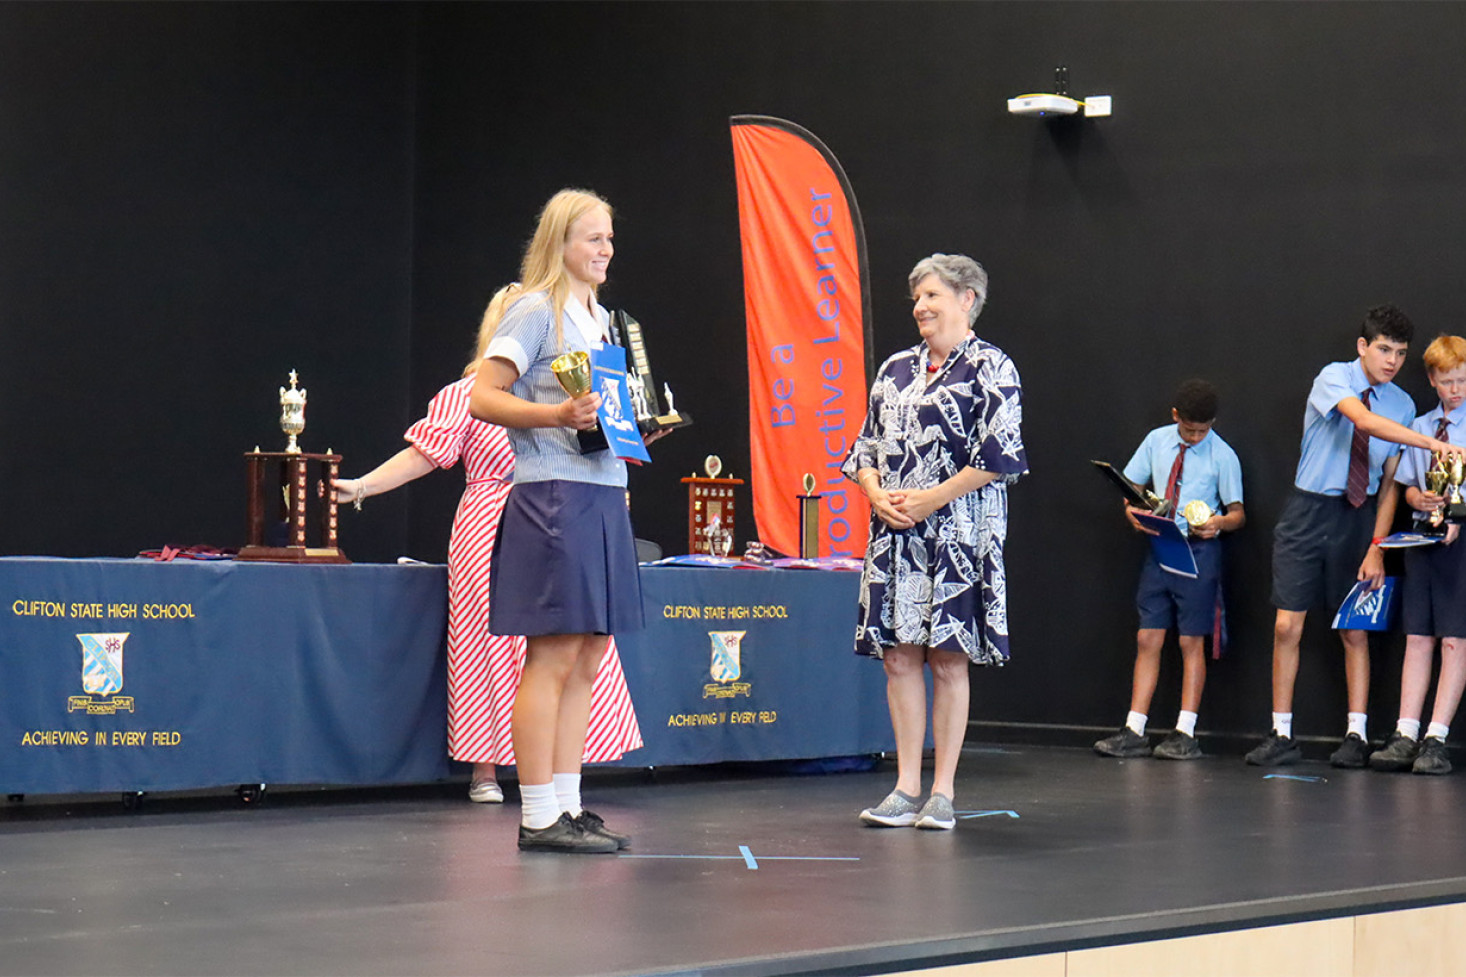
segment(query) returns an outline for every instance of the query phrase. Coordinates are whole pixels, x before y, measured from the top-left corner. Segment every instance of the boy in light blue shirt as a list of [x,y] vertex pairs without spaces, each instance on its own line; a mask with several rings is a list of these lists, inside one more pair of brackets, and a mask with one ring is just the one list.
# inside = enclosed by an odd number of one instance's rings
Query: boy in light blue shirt
[[[1308,611],[1321,601],[1332,612],[1357,581],[1370,581],[1376,589],[1384,579],[1383,551],[1370,540],[1388,534],[1395,513],[1394,493],[1375,495],[1382,480],[1393,479],[1401,444],[1435,450],[1447,446],[1408,427],[1416,415],[1411,397],[1392,382],[1404,363],[1414,328],[1407,315],[1391,304],[1368,310],[1356,341],[1357,359],[1326,365],[1315,378],[1305,410],[1303,436],[1294,489],[1275,526],[1272,600],[1277,609],[1274,636],[1272,686],[1272,733],[1245,757],[1249,764],[1271,766],[1296,763],[1302,755],[1292,735],[1292,705],[1303,625]],[[1339,630],[1344,651],[1348,702],[1347,733],[1329,760],[1336,767],[1363,768],[1368,760],[1367,707],[1370,663],[1366,631]]]
[[[1095,753],[1110,757],[1153,757],[1185,761],[1203,756],[1194,734],[1205,677],[1205,636],[1214,634],[1220,607],[1221,557],[1219,533],[1233,531],[1245,524],[1240,465],[1235,451],[1213,431],[1217,408],[1216,388],[1204,380],[1188,380],[1177,390],[1171,412],[1174,423],[1150,431],[1124,469],[1125,478],[1170,500],[1178,527],[1190,536],[1188,540],[1198,573],[1194,580],[1164,570],[1148,547],[1136,596],[1140,620],[1129,715],[1120,731],[1094,744]],[[1183,659],[1181,706],[1174,732],[1152,750],[1145,735],[1149,709],[1158,679],[1161,653],[1168,628],[1175,627]],[[1203,503],[1210,513],[1193,525],[1183,511],[1195,502]],[[1126,517],[1137,532],[1155,534],[1136,519],[1136,509],[1126,506]]]

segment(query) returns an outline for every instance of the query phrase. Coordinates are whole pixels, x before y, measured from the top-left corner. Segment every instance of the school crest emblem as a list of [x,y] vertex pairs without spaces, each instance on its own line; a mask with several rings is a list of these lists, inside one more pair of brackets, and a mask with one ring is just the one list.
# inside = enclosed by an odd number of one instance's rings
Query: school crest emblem
[[[94,715],[112,715],[119,710],[134,711],[134,697],[115,695],[123,689],[123,649],[130,632],[115,633],[89,633],[76,635],[82,650],[82,688],[88,695],[68,697],[68,712],[82,710]],[[112,698],[93,699],[93,695]]]
[[84,691],[94,694],[111,695],[121,691],[123,684],[123,646],[130,633],[118,633],[77,634],[83,653],[82,684]]
[[741,641],[747,631],[734,632],[708,632],[712,643],[712,650],[710,674],[714,681],[721,683],[729,683],[737,680],[741,673]]

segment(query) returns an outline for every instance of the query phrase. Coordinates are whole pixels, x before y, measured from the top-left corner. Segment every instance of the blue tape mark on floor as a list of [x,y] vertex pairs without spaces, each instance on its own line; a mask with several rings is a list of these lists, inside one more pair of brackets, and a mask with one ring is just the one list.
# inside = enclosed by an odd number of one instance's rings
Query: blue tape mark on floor
[[1267,774],[1262,779],[1279,779],[1306,782],[1315,783],[1326,783],[1327,779],[1323,777],[1315,776],[1275,774]]
[[[637,854],[621,852],[617,856],[621,858],[706,860],[742,860],[750,871],[760,869],[759,860],[754,855],[749,846],[739,845],[739,855],[681,854]],[[762,856],[762,861],[859,861],[860,857],[846,856]]]
[[1016,812],[1011,810],[985,810],[981,811],[963,811],[955,812],[960,819],[970,819],[1001,815],[1006,815],[1013,819],[1017,819],[1021,816]]

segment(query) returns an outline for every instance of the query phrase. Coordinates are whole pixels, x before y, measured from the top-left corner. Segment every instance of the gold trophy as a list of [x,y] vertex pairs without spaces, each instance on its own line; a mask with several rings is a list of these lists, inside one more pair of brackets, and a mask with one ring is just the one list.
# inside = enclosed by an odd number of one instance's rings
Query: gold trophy
[[[572,351],[559,356],[551,362],[551,369],[565,393],[573,399],[585,396],[592,389],[592,369],[590,355],[584,351]],[[576,432],[580,453],[585,454],[606,449],[608,445],[604,433],[596,422],[590,429]]]
[[1200,500],[1193,500],[1185,505],[1182,512],[1190,528],[1194,531],[1204,525],[1213,516],[1213,511],[1208,504]]
[[584,351],[574,351],[563,354],[552,361],[551,368],[557,380],[571,399],[582,397],[591,391],[591,366],[589,354]]
[[305,427],[305,410],[307,399],[307,390],[297,388],[297,373],[293,369],[289,375],[291,386],[289,390],[283,387],[279,388],[279,398],[282,410],[280,424],[282,431],[288,435],[288,442],[285,451],[292,454],[299,453],[300,449],[297,439]]
[[[1431,456],[1431,464],[1426,473],[1426,487],[1430,493],[1444,498],[1451,479],[1451,470],[1443,452],[1433,452]],[[1446,514],[1445,510],[1449,500],[1447,499],[1431,513],[1427,523],[1433,528],[1440,528],[1444,523]]]
[[1447,462],[1449,475],[1446,496],[1445,517],[1454,521],[1466,520],[1466,499],[1463,499],[1463,481],[1466,481],[1466,457],[1460,454],[1451,454]]

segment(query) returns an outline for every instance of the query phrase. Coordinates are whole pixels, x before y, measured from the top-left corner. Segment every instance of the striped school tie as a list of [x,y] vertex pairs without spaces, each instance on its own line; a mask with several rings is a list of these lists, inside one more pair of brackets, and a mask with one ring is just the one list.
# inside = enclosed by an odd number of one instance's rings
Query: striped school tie
[[[1357,508],[1362,505],[1366,498],[1369,479],[1368,467],[1369,463],[1369,436],[1355,425],[1351,443],[1349,467],[1346,484],[1346,498],[1350,506]],[[1366,409],[1370,408],[1373,390],[1368,388],[1359,396]]]

